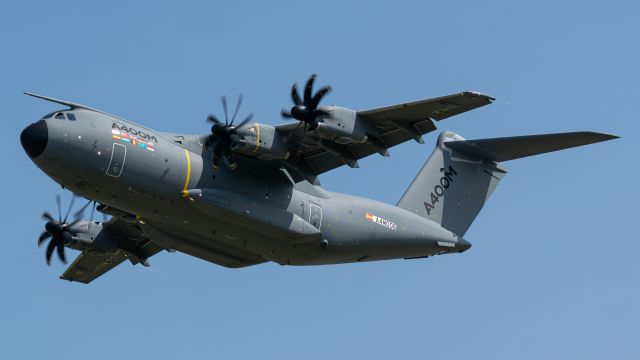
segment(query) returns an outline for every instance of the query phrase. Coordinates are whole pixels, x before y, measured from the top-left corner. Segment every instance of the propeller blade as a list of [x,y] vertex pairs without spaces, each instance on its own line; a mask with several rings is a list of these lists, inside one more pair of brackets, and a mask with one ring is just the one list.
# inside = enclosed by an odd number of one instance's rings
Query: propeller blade
[[[64,251],[64,241],[58,241],[57,244],[57,253],[60,260],[65,264],[67,263]],[[68,237],[66,236],[70,237],[66,231],[63,236]]]
[[56,237],[52,238],[48,245],[46,250],[45,257],[48,266],[51,262],[51,258],[52,254],[56,247]]
[[240,138],[235,133],[231,133],[229,136],[230,141],[229,142],[228,147],[230,150],[231,152],[234,148],[235,149],[236,144],[240,142]]
[[287,110],[283,109],[281,111],[281,116],[284,118],[293,118],[292,114]]
[[[313,116],[314,120],[317,116],[326,115],[326,116],[330,115],[329,112],[326,111],[321,109],[316,109],[314,110],[313,111]],[[315,121],[313,122],[317,124],[317,121]]]
[[222,155],[223,147],[223,140],[219,140],[216,144],[213,151],[213,165],[216,169],[218,166],[218,164],[221,153]]
[[50,232],[45,231],[39,236],[38,241],[38,247],[40,247],[43,242],[47,239],[53,236],[49,233]]
[[77,220],[73,222],[75,222],[84,215],[84,212],[86,209],[93,201],[89,200],[86,204],[77,211],[74,214],[74,220]]
[[224,111],[225,119],[225,124],[228,125],[229,125],[228,121],[228,117],[227,104],[226,96],[222,96],[221,99]]
[[297,85],[295,82],[292,86],[291,91],[291,98],[295,105],[302,105],[303,103],[299,95],[298,94]]
[[[224,145],[222,155],[223,153],[223,158],[230,158],[231,156],[231,147],[229,143],[229,146],[225,146]],[[226,160],[225,163],[227,162]]]
[[61,222],[62,220],[61,203],[60,194],[56,194],[56,202],[59,216],[58,218],[59,220],[57,221]]
[[54,222],[55,220],[50,213],[45,211],[42,215],[42,219],[45,220],[49,221]]
[[238,164],[232,161],[232,151],[231,146],[228,146],[224,148],[223,161],[225,165],[229,170],[233,170],[238,167]]
[[227,155],[223,156],[223,161],[226,167],[231,170],[235,169],[237,166],[237,164],[236,163],[232,163],[231,160],[230,156],[225,156]]
[[76,196],[77,195],[73,194],[67,211],[64,218],[63,223],[66,223],[69,215],[74,204],[76,197]]
[[324,96],[328,93],[332,91],[332,88],[329,86],[325,86],[318,90],[318,92],[313,96],[310,107],[313,109],[316,109],[318,105]]
[[[231,120],[230,125],[233,125],[235,119],[238,113],[240,107],[243,100],[243,96],[241,93],[238,98],[235,110]],[[240,127],[242,126],[237,126]]]
[[[238,118],[239,111],[244,99],[242,93],[238,97],[234,111],[230,119],[229,116],[229,111],[226,96],[221,97],[225,118],[225,123],[220,122],[215,116],[211,115],[207,118],[208,123],[213,123],[211,130],[211,134],[207,138],[204,145],[207,149],[213,147],[211,160],[213,169],[217,169],[221,158],[230,157],[234,146],[241,140],[236,131],[248,124],[253,119],[253,113],[251,113],[245,118],[239,124],[235,125],[235,119]],[[230,163],[229,159],[222,159],[230,168],[237,167],[238,164]],[[294,85],[293,91],[297,97],[297,92]]]
[[215,115],[210,114],[209,116],[208,114],[206,121],[213,124],[219,124],[223,123],[214,116]]
[[238,124],[236,128],[242,128],[244,126],[249,122],[250,122],[253,116],[253,113],[250,113],[242,122]]
[[96,201],[93,201],[93,205],[91,211],[90,221],[93,221],[95,209],[96,207]]
[[312,91],[314,82],[317,76],[316,74],[313,74],[308,80],[305,86],[304,93],[304,105],[309,107],[312,100]]
[[207,148],[211,147],[211,146],[214,142],[214,135],[209,135],[206,140],[205,143],[205,147]]

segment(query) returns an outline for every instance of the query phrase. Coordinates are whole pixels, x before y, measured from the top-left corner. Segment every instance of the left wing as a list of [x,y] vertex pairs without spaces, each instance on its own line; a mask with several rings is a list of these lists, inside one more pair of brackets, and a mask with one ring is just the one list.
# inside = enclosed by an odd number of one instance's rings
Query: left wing
[[83,251],[59,278],[66,280],[79,282],[87,284],[115,267],[127,259],[131,261],[134,265],[140,263],[148,267],[148,258],[164,249],[152,241],[144,234],[137,224],[125,222],[125,221],[115,217],[104,223],[101,231],[99,232],[94,241],[98,243],[103,242],[114,243],[118,245],[108,251],[92,249]]
[[346,164],[351,167],[358,167],[357,160],[377,152],[383,155],[387,155],[387,149],[394,146],[412,139],[423,144],[422,136],[436,129],[433,120],[439,121],[458,114],[492,103],[495,99],[489,96],[474,92],[464,92],[446,96],[362,111],[358,111],[355,118],[361,125],[370,129],[367,133],[368,137],[366,141],[339,143],[325,139],[310,141],[306,137],[305,129],[297,123],[293,123],[276,126],[277,130],[287,138],[301,144],[301,149],[283,163],[291,169],[305,177],[312,182],[318,175]]

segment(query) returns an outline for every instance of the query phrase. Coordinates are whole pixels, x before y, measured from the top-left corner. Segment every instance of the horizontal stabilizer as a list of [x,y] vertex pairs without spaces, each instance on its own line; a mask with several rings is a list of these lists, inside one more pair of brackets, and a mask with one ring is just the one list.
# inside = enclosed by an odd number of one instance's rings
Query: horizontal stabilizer
[[563,133],[510,137],[473,140],[451,141],[445,142],[446,147],[453,149],[459,152],[476,158],[480,158],[500,162],[575,147],[609,140],[618,138],[617,136],[593,132],[571,132],[569,133]]

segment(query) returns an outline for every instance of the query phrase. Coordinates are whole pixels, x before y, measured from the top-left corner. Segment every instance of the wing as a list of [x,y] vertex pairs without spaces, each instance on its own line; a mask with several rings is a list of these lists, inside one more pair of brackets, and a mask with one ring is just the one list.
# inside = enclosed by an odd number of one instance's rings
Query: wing
[[313,182],[316,176],[346,164],[352,167],[358,167],[357,160],[377,152],[386,156],[386,149],[412,139],[422,143],[422,136],[436,129],[433,120],[439,121],[458,114],[492,103],[495,99],[489,96],[474,92],[463,92],[456,94],[357,112],[357,119],[375,130],[376,134],[375,138],[365,142],[353,142],[345,144],[326,143],[316,146],[311,142],[304,142],[305,130],[296,123],[280,125],[275,127],[288,138],[304,143],[302,149],[288,159],[286,163],[293,174],[303,174],[302,177]]
[[60,277],[62,279],[87,284],[108,271],[112,269],[127,259],[127,258],[121,250],[114,254],[93,254],[88,251],[82,252]]
[[422,122],[429,119],[439,121],[458,114],[492,103],[496,99],[480,93],[467,91],[460,93],[441,97],[400,104],[358,112],[359,116],[369,119],[375,123],[384,124],[386,120],[398,121],[405,124],[410,124]]
[[164,249],[150,240],[142,231],[137,224],[128,223],[115,217],[104,223],[102,229],[96,237],[96,241],[116,241],[118,246],[109,251],[97,250],[84,250],[59,278],[66,280],[79,282],[87,284],[115,267],[126,260],[130,260],[134,265],[138,263],[148,266],[148,258]]

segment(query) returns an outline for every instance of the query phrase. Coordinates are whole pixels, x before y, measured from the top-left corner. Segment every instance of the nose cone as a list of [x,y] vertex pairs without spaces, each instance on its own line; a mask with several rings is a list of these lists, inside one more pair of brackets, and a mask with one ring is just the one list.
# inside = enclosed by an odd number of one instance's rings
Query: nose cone
[[43,119],[30,125],[23,130],[20,136],[21,143],[25,151],[29,156],[30,158],[34,158],[40,155],[45,150],[48,140],[48,128],[46,123]]

